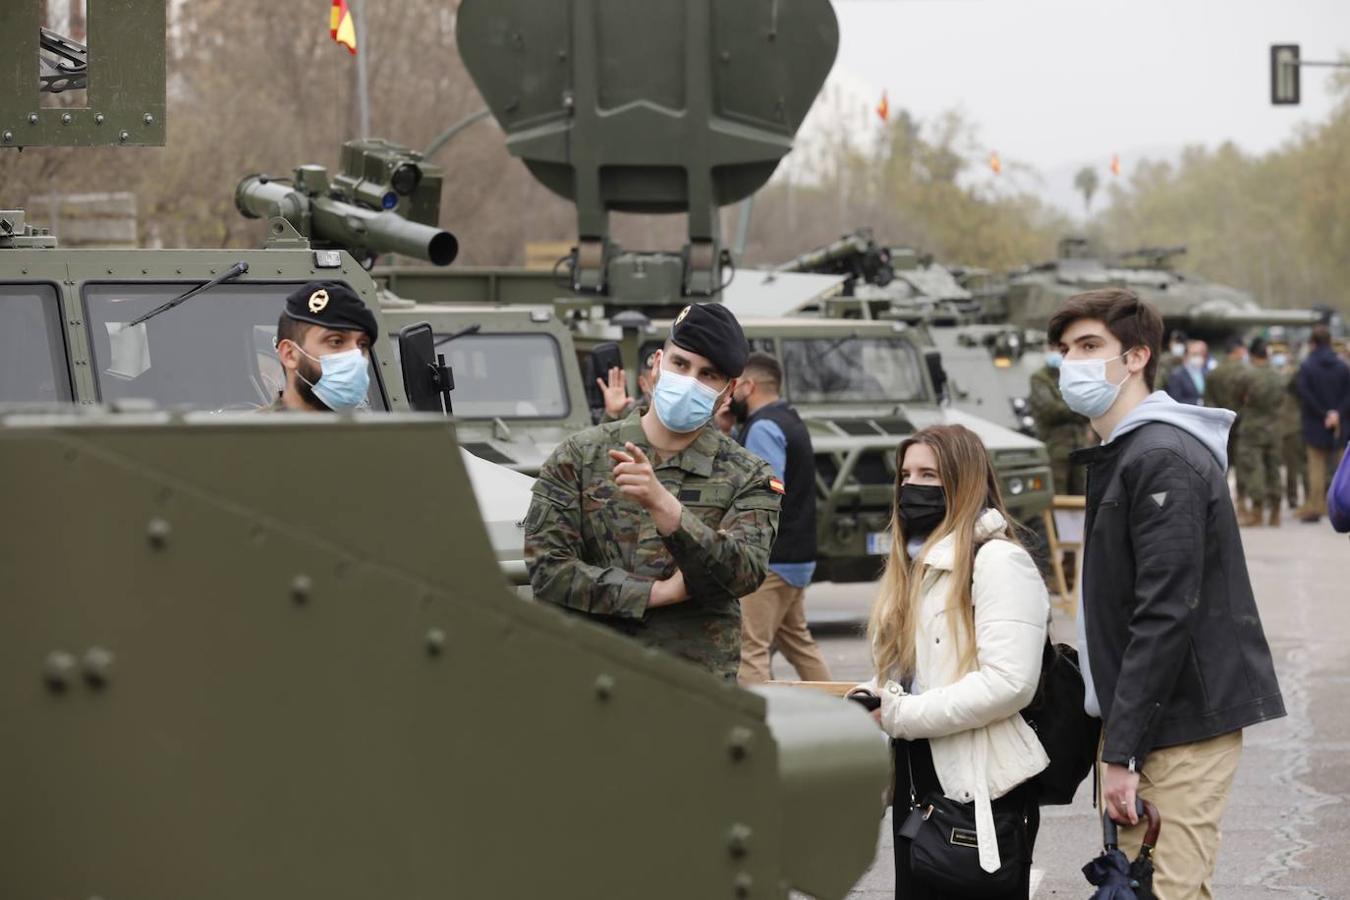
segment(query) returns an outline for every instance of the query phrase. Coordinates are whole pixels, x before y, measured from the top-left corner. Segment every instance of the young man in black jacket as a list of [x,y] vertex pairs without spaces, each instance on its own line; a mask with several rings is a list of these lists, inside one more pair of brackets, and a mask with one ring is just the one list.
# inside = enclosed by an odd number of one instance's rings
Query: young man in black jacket
[[1155,891],[1161,899],[1208,897],[1219,844],[1219,823],[1240,757],[1243,727],[1284,715],[1284,705],[1251,587],[1227,480],[1227,437],[1235,414],[1227,410],[1179,404],[1163,391],[1152,392],[1163,327],[1158,311],[1131,291],[1112,288],[1071,297],[1049,322],[1049,340],[1064,353],[1059,386],[1069,406],[1088,418],[1102,445],[1074,452],[1073,463],[1087,466],[1087,508],[1079,631],[1088,712],[1103,718],[1102,795],[1108,814],[1123,826],[1120,845],[1133,856],[1143,837],[1135,810],[1136,793],[1158,805],[1167,834],[1155,852]]

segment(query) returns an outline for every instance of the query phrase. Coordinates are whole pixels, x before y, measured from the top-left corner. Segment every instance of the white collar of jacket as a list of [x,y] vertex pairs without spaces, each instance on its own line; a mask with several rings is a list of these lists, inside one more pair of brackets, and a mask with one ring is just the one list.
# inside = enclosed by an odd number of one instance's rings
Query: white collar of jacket
[[[934,568],[950,571],[954,568],[955,544],[955,533],[949,533],[932,546],[923,560],[924,565]],[[975,522],[974,538],[977,545],[986,541],[995,535],[1002,534],[1007,527],[1006,519],[995,509],[990,508],[985,510]]]

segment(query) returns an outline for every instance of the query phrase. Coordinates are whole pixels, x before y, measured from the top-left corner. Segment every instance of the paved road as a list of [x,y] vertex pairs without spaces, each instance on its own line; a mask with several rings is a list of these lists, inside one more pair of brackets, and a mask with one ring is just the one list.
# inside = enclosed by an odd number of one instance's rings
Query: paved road
[[[1247,529],[1243,533],[1249,568],[1290,716],[1247,730],[1243,760],[1223,824],[1224,840],[1214,887],[1217,900],[1254,900],[1258,898],[1350,898],[1350,788],[1350,539],[1333,533],[1325,522],[1317,526],[1292,522],[1279,529]],[[1073,806],[1045,808],[1035,864],[1040,879],[1035,897],[1085,898],[1092,893],[1078,869],[1100,851],[1100,833],[1086,784]],[[808,594],[814,618],[838,620],[863,616],[873,593],[873,585],[820,585]],[[861,680],[869,674],[864,642],[857,634],[837,627],[819,639],[836,678]],[[877,861],[851,893],[851,900],[892,898],[894,889],[888,819],[880,830]],[[1070,639],[1073,625],[1066,615],[1056,613],[1055,630],[1060,639]]]

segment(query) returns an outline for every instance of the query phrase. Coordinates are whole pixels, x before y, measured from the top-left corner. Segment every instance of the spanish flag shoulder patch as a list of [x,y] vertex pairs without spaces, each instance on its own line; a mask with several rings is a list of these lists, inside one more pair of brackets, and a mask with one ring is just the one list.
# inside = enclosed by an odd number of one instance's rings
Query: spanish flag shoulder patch
[[770,477],[768,481],[768,485],[771,490],[779,494],[785,494],[785,487],[783,481],[776,477]]

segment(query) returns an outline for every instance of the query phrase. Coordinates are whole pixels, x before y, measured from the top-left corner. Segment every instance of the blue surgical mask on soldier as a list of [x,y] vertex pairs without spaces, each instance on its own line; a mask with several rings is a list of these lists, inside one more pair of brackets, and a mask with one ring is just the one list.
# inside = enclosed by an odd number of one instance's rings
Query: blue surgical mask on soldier
[[[1108,411],[1114,403],[1129,373],[1118,383],[1109,382],[1106,375],[1106,366],[1110,359],[1090,359],[1086,360],[1066,360],[1062,363],[1059,380],[1060,391],[1067,405],[1075,412],[1091,419],[1100,417]],[[1123,354],[1112,359],[1125,358]]]
[[369,365],[364,353],[358,348],[338,353],[315,357],[307,353],[296,344],[297,349],[308,358],[318,362],[323,370],[318,382],[311,383],[296,371],[298,376],[308,384],[318,399],[333,411],[356,409],[365,402],[369,388]]
[[1288,358],[1287,355],[1280,353],[1272,354],[1271,363],[1275,368],[1282,368],[1286,366],[1288,362]]
[[1063,361],[1063,354],[1057,351],[1050,351],[1045,354],[1044,360],[1047,366],[1053,369],[1059,369]]
[[672,432],[685,433],[696,431],[708,422],[713,415],[720,393],[702,384],[695,378],[668,370],[662,369],[653,391],[653,407],[660,421]]

